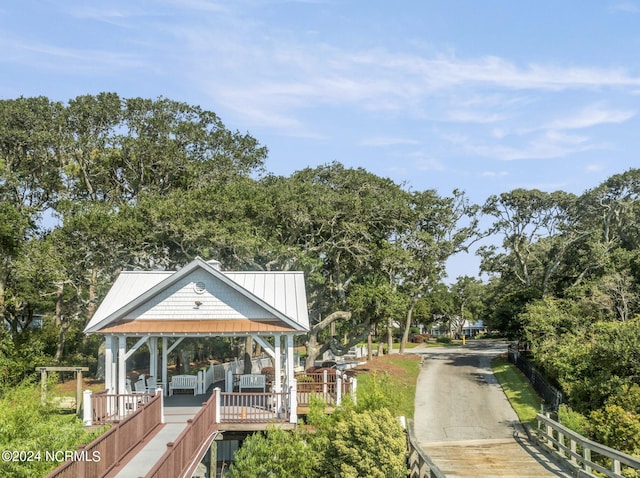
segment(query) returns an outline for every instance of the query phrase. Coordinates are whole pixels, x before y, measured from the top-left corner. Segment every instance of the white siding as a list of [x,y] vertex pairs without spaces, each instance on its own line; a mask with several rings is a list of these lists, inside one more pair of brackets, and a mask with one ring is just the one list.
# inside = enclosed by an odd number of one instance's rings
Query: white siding
[[[276,318],[273,314],[256,304],[246,299],[242,294],[218,280],[205,271],[198,269],[148,300],[142,305],[123,317],[125,320],[130,319],[144,320],[149,319],[205,319],[209,320],[222,319],[253,319]],[[195,286],[196,282],[202,282],[205,286],[205,291],[201,293],[196,293]],[[196,305],[196,301],[201,302],[201,305]]]

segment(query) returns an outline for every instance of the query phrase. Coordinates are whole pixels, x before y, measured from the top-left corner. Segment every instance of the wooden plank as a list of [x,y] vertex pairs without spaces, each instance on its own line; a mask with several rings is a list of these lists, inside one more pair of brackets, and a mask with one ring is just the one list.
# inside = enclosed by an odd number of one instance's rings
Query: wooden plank
[[53,366],[55,367],[35,367],[35,371],[46,372],[86,372],[90,369],[87,367],[59,367]]

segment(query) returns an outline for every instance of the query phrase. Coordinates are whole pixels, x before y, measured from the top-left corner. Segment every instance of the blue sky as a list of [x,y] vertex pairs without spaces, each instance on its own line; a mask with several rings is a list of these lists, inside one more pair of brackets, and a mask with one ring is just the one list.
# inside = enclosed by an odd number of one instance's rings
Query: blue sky
[[113,91],[124,97],[165,97],[197,105],[216,112],[230,129],[247,131],[270,149],[267,171],[285,175],[302,168],[337,161],[349,166],[360,166],[417,190],[436,189],[444,196],[456,188],[464,190],[474,202],[482,203],[488,196],[521,187],[581,193],[615,174],[640,165],[640,2],[617,0],[580,0],[521,2],[510,0],[402,0],[394,2],[375,0],[163,0],[147,1],[25,0],[0,4],[0,99],[40,95],[63,101],[84,94]]

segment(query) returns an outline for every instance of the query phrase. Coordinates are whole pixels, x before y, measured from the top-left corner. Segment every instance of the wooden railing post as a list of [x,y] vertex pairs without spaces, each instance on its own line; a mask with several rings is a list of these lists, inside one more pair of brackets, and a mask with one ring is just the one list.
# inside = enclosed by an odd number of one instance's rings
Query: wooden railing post
[[590,467],[589,462],[591,462],[591,450],[588,446],[584,446],[583,451],[583,457],[585,461],[584,460],[583,466],[584,470],[589,474],[592,470],[591,465]]
[[85,446],[80,444],[77,448],[78,454],[80,458],[77,461],[77,466],[76,471],[77,473],[76,478],[85,478],[86,474],[86,468],[87,458],[85,455]]
[[93,411],[94,405],[92,402],[92,390],[85,390],[83,397],[83,424],[86,426],[91,426],[93,423]]
[[289,422],[294,424],[298,422],[297,411],[297,381],[294,379],[292,379],[289,394],[289,405],[290,405],[289,409],[290,411]]
[[114,453],[115,458],[116,456],[116,465],[119,465],[120,461],[120,437],[119,428],[120,420],[114,420],[113,422],[113,426],[115,429],[115,438],[113,441]]
[[215,421],[213,421],[217,424],[221,423],[221,389],[217,387],[213,390],[214,397],[215,396],[214,400],[215,412]]
[[325,401],[327,400],[328,396],[328,372],[329,371],[325,370],[323,372],[323,396]]

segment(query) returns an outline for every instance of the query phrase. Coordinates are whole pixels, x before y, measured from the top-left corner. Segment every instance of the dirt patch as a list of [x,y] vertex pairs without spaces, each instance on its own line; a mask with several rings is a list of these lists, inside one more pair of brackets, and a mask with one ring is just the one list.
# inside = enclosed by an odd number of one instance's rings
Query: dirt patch
[[[75,394],[77,385],[75,377],[66,377],[65,375],[64,380],[55,385],[54,390],[56,394],[65,395]],[[104,390],[104,381],[88,377],[83,377],[82,384],[82,390],[91,390],[95,392]]]
[[356,376],[360,373],[386,373],[392,376],[399,377],[406,375],[406,369],[399,363],[402,361],[420,361],[420,356],[415,354],[393,354],[380,357],[373,357],[373,359],[348,371],[348,375]]

